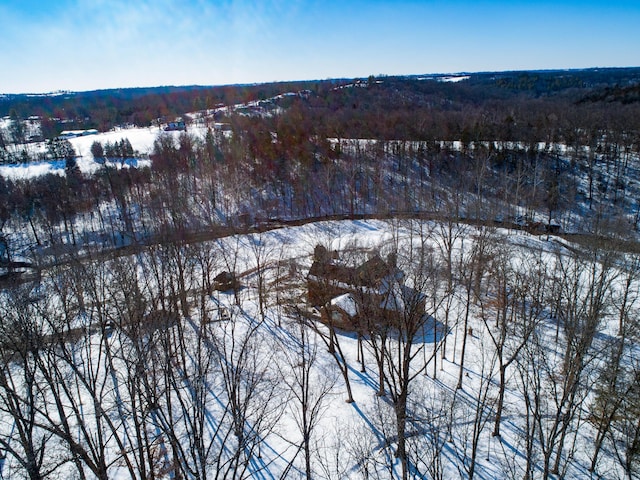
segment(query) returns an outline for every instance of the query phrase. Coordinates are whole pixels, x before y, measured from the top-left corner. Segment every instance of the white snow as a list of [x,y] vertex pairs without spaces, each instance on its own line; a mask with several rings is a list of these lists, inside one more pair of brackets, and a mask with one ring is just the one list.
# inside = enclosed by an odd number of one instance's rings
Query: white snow
[[[305,276],[310,264],[314,245],[321,239],[332,248],[358,243],[363,248],[388,246],[390,236],[399,244],[401,258],[408,250],[412,231],[418,231],[415,221],[399,224],[363,220],[359,221],[327,222],[284,228],[260,234],[234,236],[210,242],[208,249],[233,261],[237,272],[246,272],[251,282],[242,281],[247,286],[239,292],[239,306],[234,295],[218,293],[211,297],[209,305],[216,309],[224,307],[235,323],[214,322],[210,328],[229,342],[226,348],[233,348],[251,326],[259,329],[254,345],[269,375],[279,372],[286,374],[272,394],[280,415],[275,430],[264,434],[261,459],[255,458],[249,468],[249,476],[281,479],[289,461],[294,463],[286,478],[303,478],[303,465],[301,455],[294,459],[300,437],[297,426],[297,404],[287,389],[297,367],[294,355],[300,326],[282,310],[281,295],[291,299],[305,297]],[[309,348],[318,355],[311,370],[315,396],[324,385],[329,393],[322,401],[321,417],[312,434],[314,449],[313,465],[319,478],[325,468],[334,472],[326,478],[362,478],[365,466],[381,478],[398,478],[401,474],[395,454],[393,410],[388,398],[377,397],[377,371],[370,345],[365,342],[366,372],[359,371],[357,337],[347,332],[339,332],[337,340],[349,366],[349,375],[355,403],[345,403],[345,385],[322,341],[307,326]],[[489,388],[490,395],[497,393],[495,361],[492,344],[478,304],[472,304],[469,325],[472,332],[468,338],[463,389],[457,390],[463,332],[464,290],[454,294],[448,335],[436,321],[444,321],[442,306],[430,311],[432,321],[416,340],[412,372],[426,365],[426,370],[413,380],[410,394],[413,415],[421,418],[425,429],[449,422],[451,426],[441,457],[444,478],[464,478],[462,463],[468,466],[469,441],[476,399],[482,388]],[[476,474],[480,478],[511,478],[514,471],[521,477],[524,460],[523,403],[513,366],[509,371],[501,438],[492,438],[491,410],[479,438]],[[494,232],[498,243],[510,251],[514,269],[527,270],[533,257],[552,272],[555,260],[564,261],[564,256],[557,257],[557,244],[523,233],[512,236],[507,229]],[[565,479],[583,478],[592,447],[593,430],[584,415],[577,426],[575,444]],[[213,426],[223,413],[224,397],[221,384],[213,375],[208,381],[207,417]],[[420,435],[413,426],[409,437],[414,461],[422,461],[421,469],[424,473],[433,452],[428,435]],[[257,252],[261,252],[268,291],[264,319],[260,316],[255,278]],[[539,330],[548,350],[547,367],[555,368],[562,354],[554,344],[554,322],[543,322]],[[454,256],[461,260],[471,252],[480,230],[470,226],[456,242]],[[195,342],[201,331],[198,306],[183,323],[191,343]],[[295,262],[297,274],[290,284],[279,286],[281,272],[278,266],[282,261]],[[611,479],[620,473],[613,458],[603,453],[601,471],[611,473]],[[426,243],[437,251],[435,222],[427,222],[427,231],[432,232]],[[354,303],[346,296],[335,298],[334,303],[349,312]],[[139,266],[144,288],[156,288],[152,277],[145,278],[143,269]],[[126,472],[115,467],[111,471],[112,478],[126,478]],[[187,434],[181,417],[177,416],[176,431]],[[441,340],[447,339],[446,358],[440,359]],[[196,268],[191,275],[197,286],[202,274]],[[603,328],[617,316],[613,312],[603,319]],[[116,373],[123,383],[128,373],[120,368]],[[112,349],[121,348],[116,336],[111,336]],[[146,253],[136,257],[135,264],[144,265]],[[185,376],[184,395],[189,398],[190,384]],[[83,404],[90,406],[92,399],[84,391]],[[99,336],[96,332],[91,343],[97,347]],[[115,393],[107,388],[105,402]],[[218,270],[228,265],[218,258]],[[85,413],[87,425],[91,425],[91,414]],[[126,402],[126,393],[123,389],[118,396]],[[410,268],[399,258],[399,268]],[[197,351],[187,344],[192,356]],[[438,363],[427,359],[433,354]],[[321,333],[324,325],[316,324]],[[306,309],[303,300],[298,306]]]
[[[70,138],[68,140],[74,148],[78,156],[76,160],[81,172],[88,174],[94,173],[102,166],[94,161],[91,152],[91,145],[97,141],[103,144],[119,142],[124,139],[128,139],[137,155],[134,160],[130,160],[122,166],[120,162],[113,162],[112,166],[119,168],[133,165],[139,167],[147,167],[152,164],[148,157],[152,150],[154,142],[160,134],[170,135],[177,138],[181,132],[165,132],[160,128],[154,127],[117,129],[107,132]],[[0,175],[8,179],[16,180],[36,177],[52,173],[64,176],[64,161],[58,160],[56,161],[46,161],[32,162],[28,164],[0,165]],[[26,145],[33,156],[40,156],[44,158],[47,145],[43,142]],[[204,136],[207,128],[201,127],[192,127],[188,132],[195,135]]]
[[449,83],[455,83],[467,80],[471,77],[467,75],[457,76],[452,76],[454,75],[450,76],[444,77],[439,78],[439,81]]
[[349,315],[354,317],[357,313],[357,305],[351,294],[347,293],[334,298],[331,301],[331,305],[335,306],[345,311]]

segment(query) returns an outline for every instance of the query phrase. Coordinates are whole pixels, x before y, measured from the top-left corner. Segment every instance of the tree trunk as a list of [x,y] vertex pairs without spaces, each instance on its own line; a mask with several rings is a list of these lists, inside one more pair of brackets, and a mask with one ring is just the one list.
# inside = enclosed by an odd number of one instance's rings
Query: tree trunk
[[463,384],[463,380],[465,357],[466,347],[468,332],[468,321],[470,312],[471,286],[471,278],[469,278],[469,282],[467,286],[467,294],[465,315],[463,328],[464,330],[463,337],[463,341],[461,354],[459,374],[457,386],[456,389],[462,389]]
[[407,398],[407,393],[406,389],[403,389],[396,403],[395,409],[397,426],[397,437],[398,446],[396,456],[401,461],[402,475],[402,479],[405,480],[409,479],[408,470],[408,462],[406,448],[406,420]]
[[503,407],[505,390],[506,370],[507,366],[502,364],[502,358],[500,355],[499,362],[500,360],[499,377],[499,387],[498,402],[496,408],[496,415],[494,429],[492,436],[497,437],[501,437],[500,428]]

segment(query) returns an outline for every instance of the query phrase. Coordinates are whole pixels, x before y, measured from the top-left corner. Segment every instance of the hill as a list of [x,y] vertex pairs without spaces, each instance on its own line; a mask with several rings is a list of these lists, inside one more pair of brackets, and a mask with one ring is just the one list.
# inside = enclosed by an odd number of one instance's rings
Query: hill
[[[638,336],[640,185],[640,132],[638,102],[631,102],[639,69],[594,69],[585,71],[469,73],[243,86],[166,88],[2,99],[11,114],[0,123],[0,411],[0,476],[108,478],[542,478],[634,478],[639,472]],[[105,132],[89,129],[102,117]]]

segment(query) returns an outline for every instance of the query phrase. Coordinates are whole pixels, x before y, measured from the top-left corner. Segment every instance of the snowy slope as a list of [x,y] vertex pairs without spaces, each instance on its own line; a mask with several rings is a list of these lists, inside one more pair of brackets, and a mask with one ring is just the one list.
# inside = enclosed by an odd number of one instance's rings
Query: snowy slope
[[[363,342],[364,372],[360,365],[359,341],[354,333],[338,332],[341,365],[346,365],[355,402],[346,404],[346,385],[336,362],[319,335],[328,332],[306,304],[306,276],[315,244],[321,243],[332,249],[362,255],[398,249],[400,264],[415,287],[420,281],[409,259],[418,252],[429,252],[443,269],[441,251],[443,235],[448,231],[443,225],[429,222],[344,221],[283,228],[265,233],[229,237],[201,246],[214,257],[208,275],[215,276],[221,269],[236,271],[243,286],[238,295],[217,292],[203,298],[198,290],[207,273],[194,262],[187,262],[183,280],[193,288],[190,315],[181,320],[186,357],[176,357],[172,369],[185,372],[172,400],[197,403],[198,379],[205,379],[203,432],[215,458],[218,448],[218,435],[228,415],[226,390],[219,369],[242,360],[237,347],[250,337],[247,352],[257,363],[242,364],[248,382],[253,371],[260,374],[246,429],[260,429],[259,453],[248,453],[245,478],[304,478],[305,463],[301,449],[299,387],[300,373],[308,361],[309,399],[318,410],[310,434],[312,450],[310,460],[314,478],[401,478],[401,464],[396,456],[397,440],[391,395],[377,396],[378,376],[373,342]],[[441,273],[424,283],[430,319],[415,339],[409,402],[408,454],[412,478],[467,478],[472,464],[478,478],[523,478],[529,457],[534,479],[543,477],[543,450],[538,438],[552,439],[553,408],[559,398],[565,330],[545,305],[538,313],[534,336],[507,371],[501,438],[492,436],[498,388],[498,375],[494,325],[499,291],[491,281],[498,274],[487,268],[476,295],[471,300],[465,287],[465,276],[475,269],[479,244],[488,238],[486,256],[508,251],[512,284],[522,286],[552,276],[574,264],[583,266],[576,295],[582,296],[589,284],[592,265],[596,276],[605,268],[573,256],[563,245],[520,232],[492,231],[456,224],[452,253],[456,270],[453,290],[447,293]],[[564,478],[585,478],[593,450],[594,428],[589,419],[593,383],[618,319],[613,308],[604,310],[590,354],[590,367],[584,371],[581,402],[570,423],[560,463]],[[116,384],[106,375],[102,403],[121,424],[117,436],[134,427],[129,417],[118,413],[117,407],[129,411],[130,401],[124,387],[131,378],[126,355],[115,363]],[[540,376],[542,416],[535,437],[529,437],[525,403],[525,377],[547,369],[553,377]],[[150,252],[135,256],[142,291],[149,295],[168,287],[146,267],[154,263]],[[84,368],[103,365],[102,333],[90,329],[85,341],[94,346],[90,349],[78,348]],[[610,265],[607,302],[617,306],[624,281],[618,265]],[[187,446],[194,436],[185,412],[176,411],[171,430]],[[601,453],[598,469],[607,478],[625,477],[610,450]],[[116,328],[107,339],[114,353],[132,348],[131,341]],[[200,363],[201,347],[213,358],[223,354],[224,362],[201,377]],[[92,398],[84,384],[79,384],[87,429],[93,429]],[[116,461],[110,469],[109,478],[129,478],[122,461]],[[433,327],[444,324],[448,314],[449,334],[433,334]],[[161,441],[166,445],[168,432],[153,418]],[[114,299],[127,287],[117,283],[109,287]],[[3,475],[17,468],[15,461],[8,457]],[[263,314],[260,309],[260,285],[266,285]],[[516,337],[509,337],[505,352],[512,352],[516,345]],[[109,458],[115,458],[118,452],[112,440],[108,446]],[[0,430],[6,436],[11,422],[8,418]],[[170,407],[160,402],[156,416]],[[299,313],[312,315],[301,325]],[[233,436],[221,444],[233,448]],[[400,345],[392,335],[387,346]],[[179,330],[170,326],[168,331],[177,336]],[[155,369],[153,362],[146,365],[149,372]],[[632,312],[639,307],[634,296]],[[215,321],[203,322],[203,314]],[[210,464],[211,475],[219,467]]]

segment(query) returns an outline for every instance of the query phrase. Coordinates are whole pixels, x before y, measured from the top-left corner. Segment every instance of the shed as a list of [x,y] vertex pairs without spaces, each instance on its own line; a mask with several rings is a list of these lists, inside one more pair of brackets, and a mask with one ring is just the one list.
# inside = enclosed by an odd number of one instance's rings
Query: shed
[[240,283],[236,277],[233,273],[227,271],[223,271],[216,276],[213,280],[214,284],[213,286],[215,290],[223,292],[232,291],[237,291],[240,287]]

